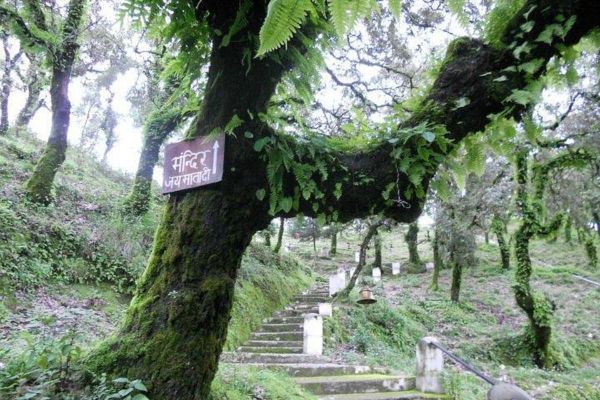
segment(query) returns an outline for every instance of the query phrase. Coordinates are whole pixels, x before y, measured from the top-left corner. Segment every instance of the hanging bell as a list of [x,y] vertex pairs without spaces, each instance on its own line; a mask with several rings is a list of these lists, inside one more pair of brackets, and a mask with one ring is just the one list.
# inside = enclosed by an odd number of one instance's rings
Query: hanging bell
[[359,292],[359,299],[357,300],[357,304],[364,305],[372,304],[378,301],[374,298],[372,290],[368,287],[364,286]]

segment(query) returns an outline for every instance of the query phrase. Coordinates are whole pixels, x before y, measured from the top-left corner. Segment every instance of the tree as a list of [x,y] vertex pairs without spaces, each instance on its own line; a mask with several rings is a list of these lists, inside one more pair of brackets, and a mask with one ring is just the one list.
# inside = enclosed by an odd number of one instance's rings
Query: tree
[[548,236],[556,233],[562,223],[563,215],[558,213],[551,220],[546,215],[544,204],[544,195],[546,191],[550,173],[555,170],[572,167],[580,167],[593,159],[589,153],[581,149],[561,151],[546,160],[536,160],[530,161],[528,151],[522,150],[516,154],[517,205],[521,216],[520,224],[514,235],[515,241],[515,253],[517,261],[517,269],[515,275],[514,293],[518,305],[527,314],[530,324],[529,331],[532,337],[532,350],[535,363],[540,367],[551,367],[553,362],[550,352],[550,346],[552,330],[552,316],[556,306],[546,295],[535,292],[530,283],[532,268],[529,252],[529,242],[535,236]]
[[[517,90],[524,90],[527,70],[505,71],[508,67],[538,59],[544,64],[559,52],[555,46],[573,44],[598,24],[596,16],[600,7],[595,1],[564,1],[526,2],[502,31],[494,47],[475,39],[461,38],[450,45],[436,80],[409,117],[394,122],[387,133],[360,150],[339,147],[322,137],[302,140],[280,132],[257,117],[266,115],[269,102],[283,76],[304,60],[302,54],[319,47],[315,40],[326,40],[328,26],[314,9],[309,21],[302,25],[306,12],[301,8],[292,10],[289,3],[275,0],[268,9],[266,2],[228,2],[210,0],[197,3],[176,2],[170,5],[184,8],[181,12],[168,14],[174,27],[203,25],[212,42],[208,79],[201,108],[187,134],[188,138],[204,136],[216,129],[224,129],[236,115],[239,124],[226,139],[224,181],[203,189],[170,196],[157,232],[153,252],[119,332],[91,353],[88,366],[99,371],[138,377],[147,382],[154,399],[180,398],[207,399],[227,330],[236,274],[244,251],[255,232],[265,228],[274,216],[291,217],[301,212],[308,217],[325,214],[343,221],[380,213],[401,222],[413,222],[422,210],[425,191],[438,166],[463,138],[484,128],[490,114],[503,113],[518,118],[523,107],[507,99]],[[274,35],[287,47],[263,53],[265,42],[258,57],[253,57],[259,38],[273,28],[273,17],[280,23]],[[548,43],[534,41],[559,16],[571,25],[565,35],[550,35]],[[390,190],[397,187],[403,198],[389,197]],[[527,51],[514,53],[515,48],[526,44],[531,47]],[[313,2],[292,2],[299,6],[312,6]],[[196,22],[185,19],[195,15]]]
[[409,224],[407,232],[404,237],[408,247],[409,255],[409,268],[414,271],[419,272],[424,272],[425,270],[424,264],[421,260],[418,253],[418,234],[419,230],[417,221]]
[[30,17],[30,22],[21,16],[18,11],[0,4],[0,22],[5,25],[9,25],[18,36],[24,48],[42,48],[45,52],[52,71],[52,76],[50,86],[50,93],[52,108],[52,123],[50,135],[47,144],[41,157],[38,161],[32,175],[27,182],[25,192],[34,201],[47,204],[51,198],[51,190],[55,175],[65,158],[67,145],[67,136],[70,119],[69,87],[72,69],[79,46],[78,42],[81,31],[81,25],[85,14],[86,0],[70,0],[67,9],[66,16],[61,22],[60,32],[53,32],[54,27],[49,25],[41,3],[37,0],[30,0],[25,2],[26,15]]
[[382,246],[380,234],[379,230],[376,230],[373,237],[373,241],[375,253],[375,257],[372,266],[372,268],[379,268],[381,272],[383,270],[382,265]]
[[41,65],[41,61],[39,56],[35,54],[25,54],[29,60],[29,65],[25,77],[25,81],[27,96],[24,104],[17,116],[15,126],[17,130],[26,128],[33,117],[38,110],[45,105],[41,95],[43,88],[47,86],[47,79],[46,74]]
[[274,249],[273,248],[274,253],[278,254],[279,253],[282,246],[283,236],[285,228],[285,218],[280,216],[280,220],[278,232],[276,245]]
[[510,268],[510,249],[505,237],[506,230],[506,225],[499,216],[495,214],[492,221],[491,229],[496,236],[501,255],[501,262],[502,268],[506,270]]
[[2,71],[3,75],[0,84],[0,135],[6,135],[9,127],[8,112],[9,99],[12,86],[12,78],[11,76],[19,60],[23,54],[22,48],[20,49],[13,55],[11,55],[9,40],[9,36],[5,31],[0,31],[0,38],[2,42],[3,48],[4,59]]

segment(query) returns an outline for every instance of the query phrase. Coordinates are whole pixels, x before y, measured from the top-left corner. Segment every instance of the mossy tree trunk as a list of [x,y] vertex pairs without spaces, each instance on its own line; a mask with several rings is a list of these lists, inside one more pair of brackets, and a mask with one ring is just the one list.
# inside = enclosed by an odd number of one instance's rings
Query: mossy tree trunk
[[329,252],[330,256],[335,256],[337,253],[337,241],[338,229],[336,224],[332,224],[331,227],[331,235],[330,248]]
[[419,230],[417,221],[409,224],[407,233],[405,235],[405,240],[407,244],[409,253],[409,266],[412,271],[419,272],[424,272],[425,268],[423,263],[420,258],[418,251],[418,234]]
[[595,234],[586,230],[585,228],[580,228],[581,231],[580,236],[582,237],[582,241],[585,249],[588,260],[588,267],[593,270],[596,270],[598,266],[598,257],[597,250],[595,242]]
[[573,230],[572,223],[572,219],[569,215],[568,217],[567,215],[564,227],[564,237],[565,243],[570,244],[572,244],[572,228]]
[[130,193],[125,200],[123,208],[126,215],[137,216],[145,214],[150,208],[152,194],[151,190],[154,168],[158,160],[161,147],[169,136],[185,119],[189,117],[189,112],[184,110],[178,105],[166,100],[175,90],[172,84],[168,84],[169,92],[162,95],[163,101],[167,101],[167,105],[152,112],[148,117],[144,125],[143,140],[142,148],[133,185]]
[[451,284],[451,293],[450,297],[453,302],[459,302],[462,279],[463,267],[462,263],[458,262],[454,260],[451,260],[452,275]]
[[379,230],[376,230],[373,236],[373,241],[375,253],[374,261],[372,265],[372,268],[379,268],[382,273],[383,273],[382,262],[382,245]]
[[269,248],[271,248],[271,234],[269,230],[268,229],[263,231],[263,237],[265,242],[265,246]]
[[45,204],[51,202],[51,192],[55,176],[66,157],[67,137],[70,121],[70,114],[71,106],[69,98],[69,88],[73,64],[79,47],[77,42],[81,31],[80,27],[85,13],[86,0],[70,0],[66,19],[63,25],[61,35],[61,43],[51,51],[52,76],[51,80],[50,91],[52,110],[52,120],[50,136],[41,157],[38,161],[32,175],[26,183],[25,191],[28,197],[33,201]]
[[285,229],[285,219],[284,217],[280,217],[280,223],[278,232],[277,241],[275,248],[273,250],[276,254],[280,252],[282,245],[283,237]]
[[[201,109],[188,135],[192,137],[208,135],[213,129],[222,128],[236,115],[244,121],[231,136],[227,134],[223,182],[197,190],[171,195],[158,230],[153,252],[122,326],[115,337],[99,346],[89,357],[88,366],[95,370],[145,380],[153,399],[206,399],[216,370],[228,323],[236,274],[245,248],[256,232],[267,227],[271,219],[268,202],[257,200],[256,190],[269,188],[264,159],[254,149],[255,140],[274,135],[272,129],[257,118],[248,119],[263,112],[284,71],[292,67],[285,49],[247,63],[247,49],[255,49],[255,39],[265,18],[267,1],[253,2],[246,16],[247,23],[227,46],[221,46],[222,38],[214,36],[205,95]],[[470,133],[482,130],[489,121],[488,115],[506,110],[505,98],[516,88],[523,88],[524,82],[518,74],[503,82],[493,82],[496,78],[505,74],[504,69],[516,63],[511,50],[503,51],[488,46],[477,40],[462,38],[450,47],[445,62],[422,107],[402,125],[407,128],[426,122],[445,125],[451,149]],[[398,173],[391,155],[392,145],[387,140],[360,154],[331,149],[325,162],[330,173],[325,181],[316,173],[313,178],[324,195],[321,202],[337,210],[340,222],[380,213],[399,222],[409,223],[417,219],[423,207],[423,199],[408,199],[410,208],[400,207],[382,198],[381,194],[389,182],[397,182],[401,192],[413,187],[407,175]],[[583,2],[585,10],[558,2],[552,7],[531,8],[532,3],[525,4],[520,14],[529,12],[529,18],[537,22],[531,31],[515,39],[515,31],[523,23],[522,18],[514,21],[507,30],[505,46],[515,40],[533,42],[548,23],[553,23],[558,12],[565,18],[581,11],[563,43],[571,43],[597,24],[595,2]],[[209,0],[200,2],[195,7],[198,18],[211,24],[211,32],[227,32],[236,19],[238,2],[221,2]],[[300,196],[297,206],[289,212],[277,210],[275,215],[289,217],[299,212],[307,216],[316,216],[312,199],[306,201]],[[555,42],[521,58],[520,63],[539,57],[547,60],[557,53]],[[293,174],[283,172],[283,186],[292,192],[298,183]],[[417,149],[412,142],[398,150],[417,158]],[[470,104],[457,110],[455,101],[463,97],[471,99]],[[435,172],[434,168],[422,177],[424,191]],[[286,47],[302,49],[301,41],[293,41]],[[313,37],[309,26],[302,28],[306,37]],[[355,185],[356,179],[366,177],[363,184]],[[245,131],[253,133],[253,140],[244,135]],[[293,142],[297,150],[303,145]],[[343,195],[338,197],[340,183]],[[516,106],[513,116],[519,117]]]
[[600,237],[600,212],[594,211],[593,210],[592,215],[593,217],[597,235]]
[[500,252],[502,269],[507,270],[510,268],[510,249],[505,237],[506,228],[504,224],[498,215],[494,215],[492,222],[491,228],[496,236]]

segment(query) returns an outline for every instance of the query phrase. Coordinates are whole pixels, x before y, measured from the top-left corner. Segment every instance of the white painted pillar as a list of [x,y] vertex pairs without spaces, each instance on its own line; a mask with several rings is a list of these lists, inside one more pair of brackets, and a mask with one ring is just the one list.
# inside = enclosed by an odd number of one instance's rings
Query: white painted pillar
[[303,347],[303,354],[322,355],[323,351],[323,321],[321,316],[313,313],[304,314],[304,324]]
[[318,304],[319,310],[319,315],[321,315],[323,317],[331,317],[332,315],[332,304],[330,303],[320,303]]
[[399,275],[400,273],[400,263],[398,262],[392,262],[392,275]]
[[360,251],[356,251],[358,252],[355,252],[355,262],[358,262],[356,263],[360,262]]
[[372,269],[372,273],[373,281],[376,282],[380,282],[381,280],[381,272],[380,268],[374,268]]
[[432,393],[444,393],[441,374],[443,369],[444,360],[442,351],[435,347],[430,345],[430,343],[439,343],[435,337],[425,337],[417,343],[416,354],[417,363],[416,378],[416,388],[418,391]]
[[329,295],[332,296],[346,287],[346,280],[345,273],[343,270],[333,275],[330,275],[329,280]]

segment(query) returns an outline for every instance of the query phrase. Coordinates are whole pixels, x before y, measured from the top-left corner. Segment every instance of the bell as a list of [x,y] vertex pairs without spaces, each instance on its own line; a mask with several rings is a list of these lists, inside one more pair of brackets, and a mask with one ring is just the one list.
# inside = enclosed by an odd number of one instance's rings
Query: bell
[[364,286],[359,292],[359,299],[357,300],[357,304],[364,305],[372,304],[378,301],[374,298],[371,288]]

